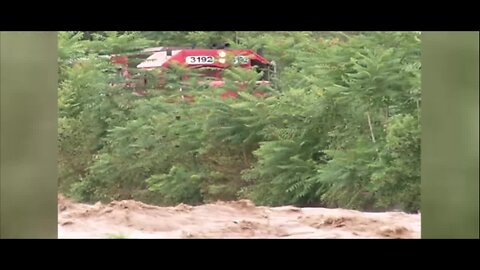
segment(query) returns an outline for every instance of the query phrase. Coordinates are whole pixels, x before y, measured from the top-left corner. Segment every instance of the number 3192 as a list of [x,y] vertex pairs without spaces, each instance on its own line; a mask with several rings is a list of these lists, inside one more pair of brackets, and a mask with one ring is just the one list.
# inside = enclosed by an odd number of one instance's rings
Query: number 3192
[[188,56],[186,59],[186,63],[189,64],[213,64],[215,59],[214,58],[213,56]]

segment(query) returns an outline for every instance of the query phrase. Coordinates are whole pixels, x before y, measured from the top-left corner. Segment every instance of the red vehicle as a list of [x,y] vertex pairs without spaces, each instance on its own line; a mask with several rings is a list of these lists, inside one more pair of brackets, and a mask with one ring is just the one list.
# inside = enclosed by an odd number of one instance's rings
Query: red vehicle
[[[131,79],[137,77],[129,72],[132,67],[141,70],[150,70],[167,68],[175,64],[196,70],[201,75],[202,81],[213,87],[220,87],[224,86],[225,82],[222,77],[223,71],[233,65],[248,69],[255,68],[256,71],[263,72],[263,78],[255,83],[258,85],[268,85],[275,73],[275,63],[271,62],[255,51],[248,49],[230,49],[227,47],[204,49],[188,48],[169,48],[159,47],[155,48],[148,48],[137,54],[128,56],[124,55],[116,55],[111,57],[112,62],[122,66],[120,70],[122,78]],[[144,87],[147,82],[146,77],[134,79],[134,83],[129,84],[137,95],[145,95]],[[238,95],[236,91],[228,90],[222,94],[222,97],[235,97]],[[265,93],[257,90],[254,94],[262,97]],[[139,64],[132,63],[131,59],[141,59]],[[241,85],[243,82],[237,82]]]

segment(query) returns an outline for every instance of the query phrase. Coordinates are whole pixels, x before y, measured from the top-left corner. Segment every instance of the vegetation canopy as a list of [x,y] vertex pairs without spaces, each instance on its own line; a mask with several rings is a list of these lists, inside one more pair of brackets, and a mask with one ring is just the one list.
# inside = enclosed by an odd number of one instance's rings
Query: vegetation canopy
[[[420,207],[420,40],[417,32],[125,32],[60,32],[59,37],[59,183],[61,192],[85,202],[131,199],[159,205],[190,204],[194,205],[219,200],[249,199],[259,205],[277,206],[284,205],[338,207],[365,210],[398,208],[407,211],[417,211]],[[162,90],[155,83],[147,85],[145,96],[135,96],[118,75],[117,67],[101,55],[121,54],[156,46],[204,46],[219,41],[231,43],[232,48],[263,49],[264,58],[275,61],[277,73],[272,85],[264,87],[265,97],[255,96],[255,83],[263,74],[236,67],[224,71],[225,85],[218,89],[201,84],[192,70],[173,67],[162,73]],[[238,98],[221,99],[220,93],[229,89],[238,90]],[[157,70],[141,73],[150,78],[159,78]],[[194,102],[182,101],[182,94],[194,97]]]

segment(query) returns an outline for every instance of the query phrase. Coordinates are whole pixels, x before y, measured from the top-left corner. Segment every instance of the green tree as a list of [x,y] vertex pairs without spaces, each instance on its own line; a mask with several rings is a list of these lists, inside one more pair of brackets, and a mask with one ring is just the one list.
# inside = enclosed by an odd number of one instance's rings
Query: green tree
[[[219,199],[228,200],[248,197],[258,204],[273,205],[289,204],[334,206],[363,209],[400,207],[409,211],[418,210],[420,199],[420,67],[419,33],[412,32],[123,32],[92,34],[89,40],[80,33],[61,33],[60,44],[60,149],[61,187],[80,199],[89,201],[130,198],[161,204],[189,203],[196,204]],[[148,84],[146,97],[133,96],[128,89],[116,86],[115,67],[98,55],[134,51],[151,45],[184,46],[195,43],[202,48],[218,41],[229,42],[236,48],[264,49],[264,55],[276,62],[278,77],[274,87],[263,88],[269,94],[263,98],[256,97],[255,83],[261,75],[249,70],[235,68],[225,71],[225,86],[214,89],[200,84],[197,73],[175,66],[163,71],[164,85],[159,90]],[[236,90],[241,94],[235,99],[222,99],[220,94],[228,90]],[[185,102],[184,95],[195,97],[195,103]],[[146,72],[153,79],[159,74]]]

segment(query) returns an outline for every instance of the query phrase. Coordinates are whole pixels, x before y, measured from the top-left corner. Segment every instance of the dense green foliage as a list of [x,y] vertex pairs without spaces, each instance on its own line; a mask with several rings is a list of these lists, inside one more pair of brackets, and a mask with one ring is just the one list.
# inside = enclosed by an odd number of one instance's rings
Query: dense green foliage
[[[194,32],[89,33],[88,38],[81,33],[60,33],[60,82],[59,95],[60,187],[62,191],[85,201],[131,198],[159,204],[189,203],[196,204],[217,200],[248,198],[258,204],[269,205],[295,204],[372,209],[398,207],[410,211],[418,210],[420,203],[420,47],[419,34],[415,32],[354,33],[294,32]],[[268,98],[258,98],[251,94],[258,74],[247,70],[231,69],[226,76],[228,88],[235,88],[233,81],[248,81],[247,89],[236,99],[219,99],[219,90],[200,86],[193,75],[186,83],[178,79],[189,71],[178,68],[169,70],[164,91],[147,89],[148,97],[138,97],[123,88],[109,84],[117,80],[115,68],[97,54],[116,53],[158,44],[181,45],[193,43],[203,46],[219,39],[233,43],[231,47],[254,48],[263,47],[265,56],[277,63],[278,75]],[[179,96],[186,93],[197,97],[194,103],[182,102]]]

